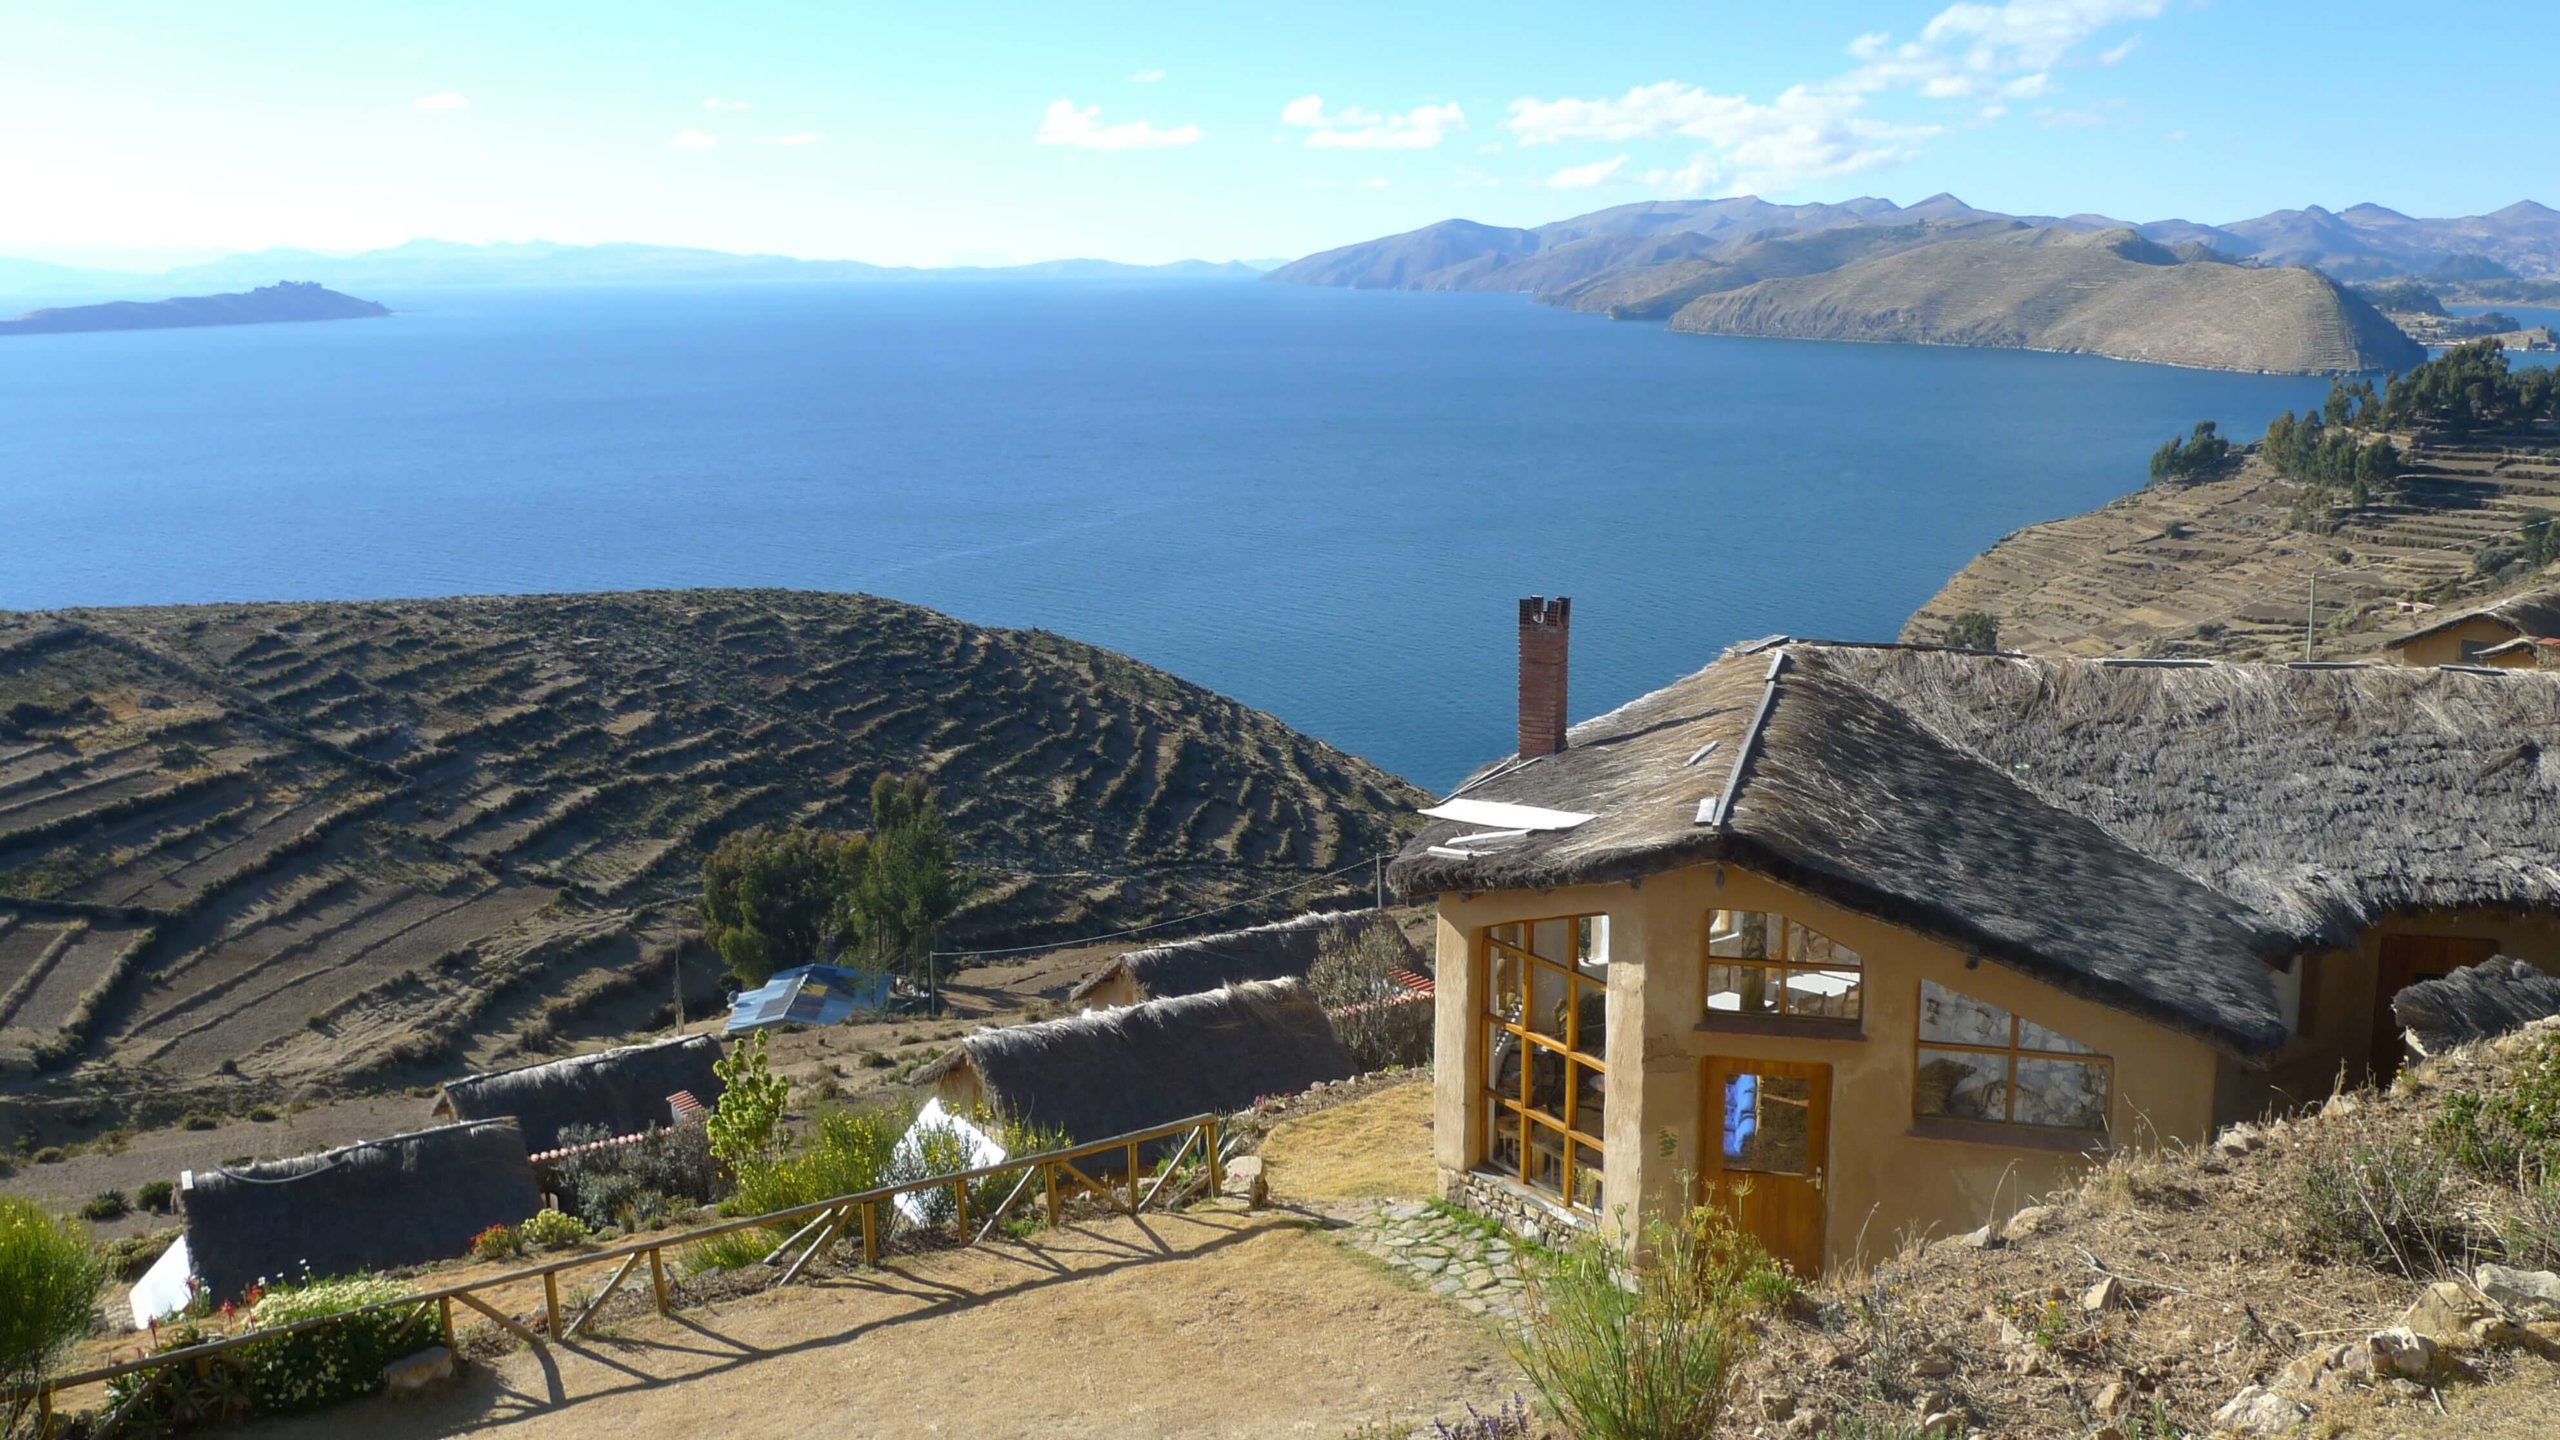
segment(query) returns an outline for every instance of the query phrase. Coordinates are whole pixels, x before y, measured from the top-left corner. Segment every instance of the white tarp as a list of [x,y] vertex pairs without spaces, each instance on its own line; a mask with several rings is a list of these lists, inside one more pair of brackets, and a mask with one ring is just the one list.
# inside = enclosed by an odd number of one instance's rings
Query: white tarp
[[[937,1098],[928,1100],[893,1151],[891,1173],[903,1176],[921,1176],[926,1172],[923,1132],[939,1131],[955,1135],[966,1149],[970,1169],[1001,1164],[1007,1157],[1007,1150],[966,1119],[943,1110]],[[934,1196],[904,1192],[893,1199],[894,1207],[912,1224],[923,1226],[933,1223],[934,1213],[926,1207]]]
[[147,1329],[152,1322],[184,1310],[191,1297],[192,1262],[187,1240],[182,1236],[173,1243],[132,1288],[130,1302],[135,1330]]
[[1572,829],[1594,818],[1590,813],[1565,811],[1512,803],[1461,798],[1447,801],[1420,811],[1426,817],[1487,826],[1504,830],[1542,831]]

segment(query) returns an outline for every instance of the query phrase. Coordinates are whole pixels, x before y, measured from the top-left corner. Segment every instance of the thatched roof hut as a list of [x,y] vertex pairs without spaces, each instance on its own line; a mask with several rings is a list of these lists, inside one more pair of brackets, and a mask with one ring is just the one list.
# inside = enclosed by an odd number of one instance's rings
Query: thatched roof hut
[[466,1252],[473,1237],[490,1225],[518,1223],[543,1206],[522,1131],[511,1118],[457,1124],[234,1169],[191,1172],[176,1195],[194,1268],[218,1301],[234,1300],[259,1280],[350,1275],[453,1258]]
[[1336,941],[1350,942],[1381,926],[1395,934],[1392,922],[1378,911],[1365,910],[1305,915],[1270,924],[1187,939],[1127,952],[1077,986],[1069,995],[1070,1001],[1118,1005],[1204,992],[1240,982],[1305,977],[1323,946]]
[[529,1148],[538,1154],[558,1147],[560,1131],[571,1126],[607,1126],[617,1137],[671,1125],[676,1119],[669,1097],[686,1091],[705,1107],[715,1106],[724,1087],[712,1067],[724,1055],[718,1040],[706,1035],[692,1035],[602,1051],[448,1082],[440,1092],[433,1113],[438,1117],[465,1121],[511,1115],[519,1121]]
[[2560,907],[2560,676],[2548,672],[2056,659],[1911,647],[1795,643],[1780,639],[1741,648],[1694,675],[1573,728],[1561,753],[1489,766],[1459,788],[1463,797],[1590,815],[1588,821],[1496,839],[1462,820],[1434,820],[1392,866],[1391,883],[1412,895],[1612,882],[1724,859],[2244,1055],[2276,1049],[2288,1036],[2265,960],[2353,942],[2360,928],[2391,911]]
[[2396,650],[2475,621],[2488,620],[2516,637],[2531,639],[2560,637],[2560,585],[2521,593],[2489,605],[2458,612],[2386,642],[2386,648]]
[[1254,982],[1037,1023],[980,1031],[922,1071],[916,1079],[964,1105],[982,1104],[1032,1126],[1063,1131],[1072,1142],[1093,1141],[1198,1114],[1239,1110],[1268,1095],[1295,1093],[1318,1082],[1347,1078],[1354,1068],[1321,1008],[1301,980]]
[[2420,1055],[2434,1054],[2451,1047],[2507,1034],[2534,1020],[2560,1014],[2560,979],[2520,960],[2501,956],[2402,988],[2391,1000],[2393,1014]]

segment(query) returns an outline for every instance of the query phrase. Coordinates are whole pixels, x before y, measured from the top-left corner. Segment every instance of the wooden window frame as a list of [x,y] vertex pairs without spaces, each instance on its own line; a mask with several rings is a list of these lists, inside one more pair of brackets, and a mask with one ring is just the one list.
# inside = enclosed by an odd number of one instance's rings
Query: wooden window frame
[[[1705,965],[1757,970],[1774,975],[1781,1003],[1776,1011],[1725,1011],[1706,1009],[1699,1028],[1747,1033],[1780,1034],[1802,1033],[1823,1038],[1863,1039],[1868,969],[1862,952],[1853,951],[1826,932],[1777,910],[1740,910],[1719,906],[1708,909],[1701,945]],[[1784,954],[1768,957],[1724,956],[1713,953],[1716,915],[1748,913],[1764,915],[1778,927],[1777,947],[1783,952],[1789,949],[1789,926],[1798,928],[1856,956],[1857,964],[1809,963]],[[1791,974],[1818,974],[1844,971],[1856,972],[1857,1014],[1846,1016],[1801,1013],[1791,1008],[1795,997],[1785,982]]]
[[[1539,925],[1606,919],[1604,913],[1545,916],[1485,926],[1480,930],[1477,961],[1481,1000],[1476,1021],[1482,1052],[1481,1100],[1493,1102],[1477,1163],[1585,1215],[1596,1215],[1599,1209],[1578,1194],[1579,1144],[1605,1154],[1602,1140],[1580,1127],[1581,1077],[1587,1073],[1606,1083],[1606,1060],[1581,1048],[1582,987],[1600,992],[1605,1015],[1607,981],[1582,974],[1575,963],[1556,961],[1496,937],[1495,931],[1516,927],[1530,940]],[[1564,981],[1565,1034],[1562,1040],[1530,1027],[1529,1003],[1536,990],[1532,975],[1541,965]],[[1533,1048],[1552,1053],[1563,1067],[1563,1121],[1530,1106]],[[1496,954],[1505,952],[1519,961],[1522,1014],[1516,1022],[1498,1013],[1499,993],[1495,981]],[[1531,1129],[1541,1129],[1560,1140],[1559,1189],[1553,1190],[1533,1177]],[[1508,1035],[1520,1046],[1518,1093],[1507,1095],[1497,1089],[1493,1060],[1501,1037]],[[1518,1150],[1518,1164],[1496,1168],[1493,1153],[1498,1139],[1497,1126],[1505,1129]]]
[[[1912,1034],[1913,1118],[1916,1127],[1956,1126],[1985,1128],[1985,1133],[1958,1136],[1950,1132],[1948,1138],[1988,1138],[1989,1128],[2033,1136],[2062,1136],[2106,1139],[2112,1132],[2112,1108],[2117,1092],[2112,1056],[2046,1050],[2022,1046],[2023,1014],[2009,1006],[1995,1006],[2008,1014],[2010,1043],[2006,1046],[1985,1046],[1960,1042],[1924,1040],[1919,1033],[1925,1009],[1925,980],[1915,987],[1914,1024]],[[2105,1115],[2097,1129],[2039,1124],[2016,1120],[2017,1076],[2020,1059],[2053,1060],[2104,1067],[2106,1082]],[[1923,1049],[2005,1057],[2003,1081],[2004,1113],[2000,1119],[1925,1113],[1918,1111],[1920,1055]],[[1946,993],[1987,1005],[1992,1004],[1949,986],[1940,986]]]

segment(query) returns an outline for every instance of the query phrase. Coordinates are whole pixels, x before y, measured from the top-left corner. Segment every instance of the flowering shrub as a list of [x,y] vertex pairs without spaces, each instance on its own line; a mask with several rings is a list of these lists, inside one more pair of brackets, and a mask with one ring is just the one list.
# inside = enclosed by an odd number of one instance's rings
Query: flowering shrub
[[497,1260],[520,1256],[524,1248],[524,1237],[518,1229],[504,1224],[493,1224],[474,1236],[471,1245],[471,1253],[481,1260]]
[[562,1210],[546,1209],[535,1213],[517,1228],[522,1242],[550,1249],[570,1248],[586,1240],[591,1234],[589,1227],[575,1215]]
[[[88,1328],[91,1309],[103,1281],[84,1228],[69,1220],[56,1220],[32,1201],[0,1193],[0,1390],[27,1384],[41,1377]],[[0,1401],[0,1434],[11,1429],[13,1402]]]
[[[353,1316],[247,1347],[242,1351],[257,1409],[263,1413],[287,1413],[316,1409],[375,1392],[389,1363],[437,1342],[440,1330],[433,1310],[422,1306],[399,1307]],[[269,1328],[400,1299],[412,1292],[398,1282],[362,1278],[320,1281],[267,1289],[248,1310],[252,1328]]]

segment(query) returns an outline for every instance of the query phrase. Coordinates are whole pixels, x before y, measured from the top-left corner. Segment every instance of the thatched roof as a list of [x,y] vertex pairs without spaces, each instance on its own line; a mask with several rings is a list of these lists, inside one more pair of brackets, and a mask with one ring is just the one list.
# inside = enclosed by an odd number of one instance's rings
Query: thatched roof
[[1157,999],[1202,992],[1245,981],[1305,977],[1322,947],[1330,940],[1352,941],[1378,925],[1393,926],[1376,910],[1306,914],[1280,922],[1173,942],[1128,952],[1079,984],[1068,998],[1081,1001],[1117,975],[1130,975],[1146,998]]
[[2402,988],[2392,1000],[2393,1015],[2421,1054],[2433,1054],[2456,1045],[2492,1038],[2513,1031],[2534,1020],[2560,1014],[2560,979],[2515,958],[2501,956]]
[[712,1067],[724,1054],[718,1041],[708,1035],[691,1035],[614,1049],[448,1082],[440,1093],[434,1113],[463,1121],[511,1115],[521,1123],[528,1146],[536,1152],[556,1148],[560,1131],[571,1126],[607,1125],[616,1136],[673,1124],[669,1097],[680,1090],[691,1093],[703,1106],[715,1106],[723,1087]]
[[2536,638],[2560,636],[2560,585],[2521,593],[2487,606],[2463,611],[2386,642],[2386,648],[2395,649],[2480,618],[2495,621],[2517,636]]
[[972,1034],[916,1077],[928,1085],[965,1066],[974,1071],[992,1106],[1018,1121],[1063,1132],[1074,1142],[1097,1140],[1198,1114],[1239,1110],[1266,1096],[1287,1094],[1353,1074],[1353,1066],[1320,1007],[1302,980],[1256,982]]
[[447,1259],[466,1253],[472,1237],[490,1225],[519,1223],[542,1205],[523,1135],[513,1119],[499,1119],[454,1125],[364,1142],[316,1154],[194,1174],[177,1195],[193,1265],[218,1300],[231,1300],[262,1279],[341,1276]]
[[[2560,896],[2560,676],[2545,672],[2067,660],[1910,647],[1769,642],[1573,729],[1567,751],[1523,765],[1492,765],[1460,789],[1466,797],[1594,813],[1593,820],[1469,856],[1446,847],[1475,826],[1436,820],[1400,856],[1389,877],[1406,894],[1613,882],[1723,858],[2243,1054],[2273,1049],[2286,1038],[2264,959],[2347,942],[2385,912],[2458,907],[2552,907]],[[1730,811],[1702,822],[1700,804],[1724,795],[1745,752]]]

